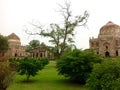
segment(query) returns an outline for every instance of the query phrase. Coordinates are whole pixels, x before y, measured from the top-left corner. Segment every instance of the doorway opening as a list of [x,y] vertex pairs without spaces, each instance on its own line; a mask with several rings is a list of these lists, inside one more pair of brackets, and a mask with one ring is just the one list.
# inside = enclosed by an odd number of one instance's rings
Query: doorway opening
[[118,56],[118,51],[116,51],[116,56]]
[[105,57],[110,57],[110,54],[107,50],[105,53]]

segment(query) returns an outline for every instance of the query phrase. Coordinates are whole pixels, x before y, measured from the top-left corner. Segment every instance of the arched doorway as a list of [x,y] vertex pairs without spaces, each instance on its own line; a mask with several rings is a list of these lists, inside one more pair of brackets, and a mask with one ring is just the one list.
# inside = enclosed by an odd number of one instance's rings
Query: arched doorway
[[17,57],[18,56],[16,52],[14,56]]
[[105,57],[110,57],[110,54],[107,50],[105,53]]
[[116,51],[116,56],[118,56],[118,51]]
[[38,53],[36,53],[36,57],[38,58]]

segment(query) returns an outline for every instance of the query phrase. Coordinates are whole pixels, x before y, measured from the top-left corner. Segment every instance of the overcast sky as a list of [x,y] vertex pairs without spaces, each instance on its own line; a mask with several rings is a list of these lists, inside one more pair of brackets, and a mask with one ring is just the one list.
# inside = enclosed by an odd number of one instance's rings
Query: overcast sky
[[[39,39],[41,43],[42,41],[43,43],[43,38],[42,38],[38,36],[31,36],[29,37],[24,31],[24,26],[29,26],[29,23],[33,21],[39,21],[42,25],[46,26],[50,24],[51,23],[61,23],[61,18],[60,13],[57,12],[57,10],[59,10],[58,4],[64,4],[64,0],[0,0],[0,33],[4,35],[8,35],[14,32],[16,34],[21,38],[21,41],[22,45],[26,45],[30,40],[35,39]],[[71,8],[73,12],[74,15],[80,15],[86,10],[89,12],[90,16],[87,23],[88,27],[89,28],[86,28],[80,27],[76,29],[76,37],[74,38],[76,42],[77,47],[80,48],[89,48],[89,37],[97,37],[99,32],[99,29],[109,21],[111,21],[119,25],[120,25],[120,5],[119,0],[69,0],[71,3]]]

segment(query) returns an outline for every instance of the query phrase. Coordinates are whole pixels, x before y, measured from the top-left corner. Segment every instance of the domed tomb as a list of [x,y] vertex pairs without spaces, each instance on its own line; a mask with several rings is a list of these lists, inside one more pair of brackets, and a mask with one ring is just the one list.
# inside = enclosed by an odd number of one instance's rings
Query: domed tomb
[[11,33],[13,34],[8,35],[9,47],[8,51],[6,52],[6,56],[11,57],[18,57],[25,56],[25,47],[21,45],[20,39],[15,33]]
[[100,32],[99,35],[111,35],[115,37],[120,37],[120,26],[116,24],[112,23],[114,22],[109,21],[108,23],[100,28]]
[[112,23],[114,22],[109,21],[108,23],[101,27],[99,33],[98,38],[90,38],[89,43],[90,41],[90,49],[94,49],[97,54],[100,54],[106,57],[109,57],[120,56],[120,26],[116,24]]

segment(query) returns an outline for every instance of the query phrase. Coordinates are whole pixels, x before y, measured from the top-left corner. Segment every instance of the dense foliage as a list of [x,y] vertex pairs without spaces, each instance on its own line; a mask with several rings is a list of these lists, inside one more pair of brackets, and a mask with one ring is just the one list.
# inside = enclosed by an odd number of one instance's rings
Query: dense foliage
[[0,62],[0,90],[6,90],[11,83],[13,79],[14,74],[15,74],[13,69],[11,67],[9,62],[3,61],[5,62],[1,61],[3,62]]
[[29,45],[26,45],[26,51],[28,52],[33,49],[40,45],[40,44],[39,40],[31,40],[29,43]]
[[24,57],[26,58],[16,59],[10,59],[11,62],[16,62],[17,70],[18,71],[20,75],[26,75],[26,80],[28,81],[30,76],[35,76],[39,70],[42,70],[46,64],[47,65],[49,62],[50,61],[46,58],[47,59],[43,58],[45,59],[40,59],[32,58]]
[[7,37],[0,35],[0,54],[4,54],[8,49],[8,43],[9,45]]
[[61,74],[67,77],[68,77],[72,80],[76,81],[77,82],[81,82],[79,83],[84,84],[86,80],[89,76],[89,75],[91,72],[94,64],[96,63],[100,63],[102,60],[102,58],[98,55],[96,54],[92,51],[90,50],[89,52],[88,50],[84,51],[75,49],[75,50],[67,52],[66,53],[62,55],[61,60],[58,61],[57,65],[57,69],[60,75]]
[[100,64],[96,64],[94,67],[89,79],[87,81],[87,86],[88,86],[90,90],[120,90],[120,61],[118,60],[108,60],[104,61],[104,62]]

